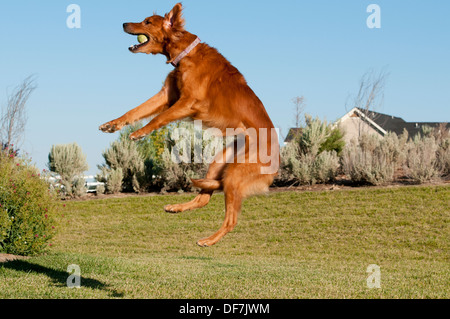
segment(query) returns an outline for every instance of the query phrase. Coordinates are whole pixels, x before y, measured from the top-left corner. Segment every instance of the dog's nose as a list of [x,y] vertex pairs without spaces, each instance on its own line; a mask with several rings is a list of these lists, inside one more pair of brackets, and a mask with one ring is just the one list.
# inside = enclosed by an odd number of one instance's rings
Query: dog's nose
[[128,25],[128,23],[124,23],[123,26],[124,29],[126,29]]

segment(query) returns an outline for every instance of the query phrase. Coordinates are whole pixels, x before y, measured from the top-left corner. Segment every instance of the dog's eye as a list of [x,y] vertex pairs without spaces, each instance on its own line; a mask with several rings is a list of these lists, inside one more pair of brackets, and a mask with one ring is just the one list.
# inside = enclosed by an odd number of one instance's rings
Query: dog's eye
[[151,21],[150,20],[146,20],[145,23],[147,25],[151,25]]

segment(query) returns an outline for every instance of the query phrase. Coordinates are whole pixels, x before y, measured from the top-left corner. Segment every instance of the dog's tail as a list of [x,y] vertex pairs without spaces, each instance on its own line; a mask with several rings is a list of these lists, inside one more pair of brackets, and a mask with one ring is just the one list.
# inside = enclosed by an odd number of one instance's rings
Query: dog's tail
[[216,190],[220,190],[222,189],[222,185],[221,181],[210,179],[191,179],[192,182],[195,187],[200,188],[204,190],[211,191]]

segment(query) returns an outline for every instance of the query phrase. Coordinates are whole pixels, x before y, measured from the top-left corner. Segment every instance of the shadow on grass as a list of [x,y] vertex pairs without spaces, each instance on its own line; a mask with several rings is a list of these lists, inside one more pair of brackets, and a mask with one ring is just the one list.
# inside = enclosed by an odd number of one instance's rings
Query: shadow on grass
[[[40,265],[29,262],[25,260],[14,260],[2,264],[2,267],[17,271],[21,271],[28,274],[33,272],[39,274],[43,274],[47,276],[52,279],[54,283],[63,286],[67,286],[67,278],[71,275],[65,271],[57,270]],[[123,293],[120,293],[114,290],[108,289],[108,285],[102,282],[95,279],[87,278],[81,276],[81,287],[86,287],[94,289],[103,290],[108,291],[112,297],[123,297]]]

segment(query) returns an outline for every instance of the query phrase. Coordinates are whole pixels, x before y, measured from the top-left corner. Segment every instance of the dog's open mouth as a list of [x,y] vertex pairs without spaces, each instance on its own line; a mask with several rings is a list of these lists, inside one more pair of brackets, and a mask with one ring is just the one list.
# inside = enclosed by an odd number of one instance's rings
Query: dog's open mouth
[[149,43],[150,41],[149,37],[147,35],[143,34],[137,34],[136,33],[139,44],[133,45],[129,47],[129,49],[132,53],[133,52]]

